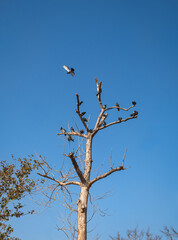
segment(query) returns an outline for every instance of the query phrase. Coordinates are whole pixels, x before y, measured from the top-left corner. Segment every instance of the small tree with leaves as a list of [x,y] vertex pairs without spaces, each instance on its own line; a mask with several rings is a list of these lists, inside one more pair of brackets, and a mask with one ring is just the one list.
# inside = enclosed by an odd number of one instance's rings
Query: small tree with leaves
[[35,182],[30,178],[30,174],[35,166],[32,160],[33,155],[28,158],[23,158],[15,159],[12,155],[12,161],[10,162],[5,160],[0,162],[0,239],[4,240],[8,240],[13,239],[17,240],[19,238],[11,237],[11,233],[13,232],[13,227],[9,224],[10,218],[18,218],[25,214],[29,213],[32,214],[33,210],[26,212],[23,211],[22,199],[33,190],[35,186]]
[[[137,102],[133,101],[131,106],[127,108],[123,108],[117,102],[115,106],[108,107],[102,103],[101,97],[102,89],[102,82],[100,82],[95,78],[97,90],[97,94],[98,101],[100,108],[100,112],[96,120],[95,126],[93,128],[89,128],[89,124],[87,119],[84,116],[86,112],[82,112],[80,109],[83,102],[84,101],[80,101],[79,95],[76,93],[77,107],[76,112],[85,130],[74,129],[71,125],[68,130],[61,127],[61,131],[58,135],[63,136],[67,139],[69,143],[73,143],[76,137],[80,138],[81,140],[76,150],[73,150],[67,153],[64,153],[64,156],[70,159],[72,167],[65,171],[64,172],[63,168],[57,170],[52,168],[47,161],[40,156],[40,159],[38,159],[39,167],[42,171],[39,171],[38,174],[43,177],[44,181],[47,180],[53,182],[53,184],[45,185],[46,193],[48,197],[49,202],[56,200],[60,190],[64,194],[64,198],[63,205],[68,208],[70,212],[77,214],[78,218],[77,227],[67,218],[68,228],[66,222],[62,227],[58,228],[63,231],[66,235],[68,239],[72,239],[85,240],[87,239],[87,211],[89,195],[90,188],[97,182],[107,177],[115,172],[123,171],[127,169],[124,165],[125,154],[121,165],[114,168],[112,164],[109,170],[105,173],[95,177],[96,178],[91,179],[92,163],[93,163],[92,154],[92,150],[93,138],[101,131],[107,128],[117,124],[121,124],[130,120],[137,118],[138,112],[134,111],[125,118],[120,117],[112,122],[107,122],[106,120],[110,112],[115,110],[120,112],[124,111],[128,111],[135,107],[136,103]],[[70,189],[70,188],[74,186],[80,188],[80,193],[76,202],[73,202]],[[83,142],[85,142],[85,147],[81,147]],[[58,197],[58,200],[62,202],[61,197]],[[72,216],[68,214],[68,217]]]

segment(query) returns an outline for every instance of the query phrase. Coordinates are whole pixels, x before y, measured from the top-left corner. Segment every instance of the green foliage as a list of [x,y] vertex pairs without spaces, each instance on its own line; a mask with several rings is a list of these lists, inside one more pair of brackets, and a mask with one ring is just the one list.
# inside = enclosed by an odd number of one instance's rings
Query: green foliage
[[[8,223],[9,220],[14,217],[19,218],[26,213],[23,212],[23,206],[20,200],[28,194],[32,192],[35,187],[35,183],[30,177],[31,172],[37,167],[37,163],[35,163],[33,159],[33,154],[27,158],[20,159],[22,158],[15,159],[12,155],[12,160],[9,164],[6,160],[0,162],[0,240],[18,240],[18,238],[9,237],[13,231],[13,228]],[[31,214],[34,212],[34,210],[27,212]]]

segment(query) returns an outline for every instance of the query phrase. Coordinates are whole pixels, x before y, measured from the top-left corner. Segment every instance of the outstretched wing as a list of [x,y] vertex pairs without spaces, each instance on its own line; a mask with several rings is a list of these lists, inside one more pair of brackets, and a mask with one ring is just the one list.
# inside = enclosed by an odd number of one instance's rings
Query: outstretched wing
[[63,68],[68,72],[70,72],[70,70],[68,66],[64,65],[63,64]]
[[75,74],[72,70],[70,73],[73,77]]

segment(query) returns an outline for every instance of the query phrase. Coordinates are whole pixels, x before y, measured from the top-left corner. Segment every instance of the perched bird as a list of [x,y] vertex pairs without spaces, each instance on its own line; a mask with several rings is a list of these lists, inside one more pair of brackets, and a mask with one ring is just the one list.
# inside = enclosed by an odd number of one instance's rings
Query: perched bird
[[107,125],[106,124],[106,123],[107,122],[103,121],[103,126]]
[[74,142],[74,140],[69,134],[68,139],[69,142],[72,141]]
[[60,129],[62,133],[66,136],[66,130],[65,129],[61,127]]
[[133,100],[132,103],[135,107],[136,103],[135,100],[134,102]]
[[100,125],[98,126],[102,126],[104,122],[108,115],[107,113],[105,114],[103,114],[100,121]]
[[117,102],[116,101],[116,106],[118,110],[119,111],[120,111],[119,107],[119,103]]
[[81,116],[83,116],[87,113],[86,112],[82,112],[81,114],[80,112]]
[[85,118],[83,118],[84,122],[85,122],[89,121]]
[[101,86],[97,85],[97,92],[96,96],[98,96],[102,91]]
[[138,111],[134,111],[130,116],[135,117],[137,117],[138,113]]
[[80,133],[83,134],[84,132],[84,130],[80,130]]
[[80,101],[79,104],[79,106],[84,102],[82,101]]
[[103,108],[106,109],[107,105],[104,105]]
[[71,132],[74,132],[74,128],[72,127],[70,128]]
[[71,74],[73,77],[75,75],[74,70],[75,72],[74,68],[69,68],[68,66],[64,65],[63,64],[63,68],[67,71],[67,74]]
[[120,117],[118,119],[120,123],[122,121],[122,117]]

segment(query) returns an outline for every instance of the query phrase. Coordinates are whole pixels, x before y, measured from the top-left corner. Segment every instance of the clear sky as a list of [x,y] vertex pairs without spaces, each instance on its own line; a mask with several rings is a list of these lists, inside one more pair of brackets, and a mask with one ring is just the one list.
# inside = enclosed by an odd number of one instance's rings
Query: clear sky
[[[177,123],[178,113],[177,109],[178,103],[178,0],[172,0],[94,0],[87,1],[77,0],[24,0],[0,0],[0,136],[1,160],[8,159],[12,153],[17,157],[24,157],[31,153],[45,155],[51,163],[59,163],[63,149],[63,139],[56,135],[61,126],[67,128],[68,124],[73,124],[73,118],[79,122],[78,117],[75,112],[76,102],[75,93],[79,94],[84,102],[83,108],[91,118],[90,124],[91,128],[99,112],[94,77],[103,82],[103,102],[109,106],[113,105],[118,101],[122,107],[128,107],[134,99],[137,103],[136,108],[139,112],[138,119],[109,128],[99,134],[94,142],[93,157],[96,166],[101,164],[105,159],[105,165],[102,171],[106,172],[109,167],[110,152],[112,147],[113,162],[121,161],[127,147],[127,153],[125,164],[131,167],[127,171],[114,174],[107,179],[97,183],[93,188],[92,192],[95,197],[112,189],[111,197],[101,201],[98,205],[103,209],[107,209],[108,216],[104,217],[96,216],[89,228],[96,227],[88,236],[89,240],[98,234],[102,240],[107,240],[109,235],[115,236],[119,230],[123,234],[126,229],[138,226],[145,229],[149,226],[153,232],[158,232],[164,225],[173,226],[178,229],[178,155],[177,140],[178,132]],[[65,236],[56,230],[56,224],[60,224],[57,209],[51,208],[38,215],[25,217],[15,222],[15,235],[25,240],[37,239],[50,240],[64,240]],[[62,67],[63,63],[76,69],[76,77],[68,76]]]

